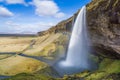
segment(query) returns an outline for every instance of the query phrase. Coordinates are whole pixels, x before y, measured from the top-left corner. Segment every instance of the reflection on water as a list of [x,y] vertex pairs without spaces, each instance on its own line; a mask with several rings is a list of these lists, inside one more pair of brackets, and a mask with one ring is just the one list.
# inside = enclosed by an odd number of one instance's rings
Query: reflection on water
[[0,76],[0,80],[11,77],[9,76]]

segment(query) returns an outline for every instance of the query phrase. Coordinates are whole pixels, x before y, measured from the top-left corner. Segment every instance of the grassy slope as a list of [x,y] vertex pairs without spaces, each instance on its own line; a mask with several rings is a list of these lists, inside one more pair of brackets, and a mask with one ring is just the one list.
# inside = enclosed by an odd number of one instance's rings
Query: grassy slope
[[54,80],[53,76],[54,77],[59,77],[59,74],[51,67],[47,67],[43,69],[41,69],[41,70],[36,72],[32,74],[28,74],[24,73],[19,74],[7,79],[4,80]]
[[[34,73],[29,74],[30,70],[27,70],[24,72],[29,72],[27,74],[23,72],[23,73],[13,76],[12,78],[6,79],[4,80],[50,80],[48,79],[55,80],[70,80],[68,79],[72,80],[84,78],[86,80],[103,80],[101,79],[108,80],[120,80],[117,78],[119,78],[118,76],[120,72],[120,60],[116,60],[105,58],[99,65],[99,69],[93,72],[86,71],[81,73],[69,76],[65,76],[64,78],[57,78],[55,79],[51,77],[56,74],[57,74],[56,72],[48,67],[49,68],[45,68]],[[43,56],[52,57],[50,56],[55,57],[60,54],[65,52],[65,48],[66,42],[68,42],[67,37],[66,39],[64,35],[61,36],[61,34],[56,34],[58,35],[51,35],[55,37],[54,38],[48,35],[43,37],[43,38],[36,39],[36,41],[37,41],[33,47],[33,54],[29,53],[31,54],[26,53],[24,54],[39,56],[37,55]],[[17,59],[21,59],[17,57],[15,58],[12,57],[13,61],[9,62],[9,57],[7,62],[6,58],[5,60],[6,60],[7,63],[4,64],[3,66],[3,67],[8,63],[10,63],[14,62],[13,60],[15,60],[15,59],[20,62],[16,62],[19,63],[15,66],[18,68],[19,68],[18,71],[20,68],[23,70],[26,70],[24,69],[22,69],[21,66],[16,66],[18,65],[21,65],[25,67],[23,68],[30,69],[24,64],[32,65],[27,63],[31,63],[31,60],[33,61],[33,59],[30,60],[30,59],[28,59],[24,58],[26,59],[21,58],[23,60],[17,60]],[[41,63],[40,62],[35,60],[35,62],[33,62],[33,64],[34,65],[29,67],[33,67],[31,69],[33,72],[37,70],[34,69],[35,64],[40,66],[41,66]],[[94,59],[94,60],[98,60],[98,58],[94,56],[93,55]],[[45,43],[45,46],[41,49],[40,45],[44,45]],[[38,53],[37,51],[39,47],[40,49],[40,50]],[[7,68],[4,68],[7,72],[8,71]],[[28,49],[28,52],[32,50],[31,48],[29,51]],[[3,64],[3,62],[5,62],[4,60],[1,64]],[[49,42],[47,41],[52,40]],[[26,62],[27,59],[28,62]],[[15,67],[13,68],[14,70],[15,68]],[[24,60],[25,62],[23,63]],[[43,62],[42,64],[44,64]],[[50,51],[52,52],[49,52]],[[12,72],[12,69],[11,70]],[[112,76],[114,77],[111,77]]]
[[[55,43],[57,39],[62,35],[60,34],[54,34],[52,35],[47,35],[39,37],[20,37],[16,38],[10,37],[1,38],[0,43],[0,47],[2,48],[3,45],[7,47],[3,50],[1,49],[0,52],[21,52],[25,49],[27,50],[24,53],[28,55],[39,56],[55,57],[55,56],[51,54],[61,53],[60,51],[64,51],[63,50],[63,46],[57,46],[56,48],[56,43]],[[47,65],[44,63],[40,62],[40,61],[29,58],[24,57],[16,55],[11,55],[7,54],[5,55],[0,55],[0,75],[14,75],[20,73],[31,73],[41,69],[42,68],[46,67]],[[30,49],[29,46],[32,40],[35,40],[36,41],[35,44],[34,43]],[[23,48],[22,44],[23,45],[24,45],[28,46],[23,49],[20,48]],[[60,50],[59,52],[59,48],[62,48],[62,50]],[[8,46],[11,47],[9,50]],[[17,47],[18,45],[20,47]],[[12,45],[14,46],[11,46]],[[16,49],[17,48],[17,51]]]
[[58,74],[57,73],[53,71],[49,68],[47,68],[38,72],[37,74],[20,74],[8,79],[4,79],[7,80],[79,80],[83,79],[84,80],[118,80],[120,79],[119,74],[120,76],[120,65],[119,67],[120,63],[120,60],[105,59],[100,63],[99,68],[99,69],[93,72],[86,71],[76,74],[69,76],[67,75],[62,78],[52,78],[51,75],[47,75],[50,74],[56,74],[54,73]]
[[57,34],[49,35],[48,33],[48,35],[37,37],[0,37],[0,52],[21,52],[22,51],[29,46],[30,46],[32,40],[36,41],[35,42],[35,44],[31,47],[33,48],[30,48],[23,53],[27,54],[31,55],[29,54],[33,55],[31,54],[36,55],[34,53],[40,52],[43,48],[51,43],[61,35],[62,34]]
[[17,52],[21,51],[27,47],[27,45],[28,47],[31,41],[32,40],[37,38],[35,37],[0,37],[0,52]]
[[29,58],[23,57],[16,55],[13,56],[2,60],[0,60],[0,75],[14,75],[20,73],[31,73],[43,68],[47,66],[45,63],[39,61]]
[[[57,39],[58,39],[58,37],[62,34],[54,34],[50,35],[46,35],[45,37],[40,37],[36,40],[36,44],[30,49],[25,51],[24,53],[30,55],[38,55],[41,56],[39,55],[44,56],[47,54],[43,55],[45,54],[41,54],[41,52],[45,47],[49,45]],[[54,43],[52,47],[53,47],[54,50]]]
[[[110,59],[105,58],[99,65],[99,69],[93,73],[91,74],[87,77],[86,76],[86,80],[93,80],[91,79],[96,80],[97,80],[107,77],[105,76],[109,76],[111,74],[119,74],[120,72],[120,65],[119,67],[120,63],[120,60],[116,60]],[[108,80],[110,80],[109,78]],[[111,80],[113,80],[112,78]]]

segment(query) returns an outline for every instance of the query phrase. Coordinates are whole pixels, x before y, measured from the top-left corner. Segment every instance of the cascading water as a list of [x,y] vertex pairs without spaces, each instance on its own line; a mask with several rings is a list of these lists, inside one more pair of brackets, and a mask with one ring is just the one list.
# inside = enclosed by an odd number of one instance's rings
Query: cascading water
[[80,72],[81,71],[90,69],[89,54],[90,49],[88,45],[89,45],[89,41],[87,32],[86,23],[86,7],[84,6],[79,13],[75,22],[72,33],[70,41],[68,48],[66,59],[64,60],[59,61],[56,68],[57,71],[62,74],[71,74],[76,72]]
[[73,28],[73,30],[70,41],[67,54],[66,60],[61,62],[61,65],[68,66],[72,66],[84,68],[88,66],[88,57],[89,49],[88,44],[89,44],[86,27],[86,8],[85,6],[81,9],[80,13],[79,13]]

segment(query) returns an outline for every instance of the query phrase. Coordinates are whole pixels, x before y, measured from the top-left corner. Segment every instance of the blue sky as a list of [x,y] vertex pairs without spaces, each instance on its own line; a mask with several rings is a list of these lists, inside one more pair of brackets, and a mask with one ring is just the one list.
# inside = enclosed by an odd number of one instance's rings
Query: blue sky
[[37,32],[45,30],[55,25],[59,22],[70,17],[71,16],[79,9],[83,6],[90,2],[92,0],[0,0],[0,33],[37,33]]

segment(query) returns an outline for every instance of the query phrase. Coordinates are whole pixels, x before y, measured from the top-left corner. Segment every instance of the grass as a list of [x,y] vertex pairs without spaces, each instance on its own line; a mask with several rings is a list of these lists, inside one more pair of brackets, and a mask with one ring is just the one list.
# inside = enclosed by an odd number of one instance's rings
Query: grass
[[52,76],[57,77],[60,75],[50,67],[47,67],[43,69],[32,74],[27,73],[23,73],[19,74],[7,79],[3,79],[6,80],[54,80],[54,78],[52,78]]
[[43,68],[47,66],[46,64],[37,60],[30,58],[23,57],[21,56],[15,55],[6,59],[0,60],[0,75],[6,75],[10,76],[11,75],[15,75],[21,73],[31,73]]
[[[61,34],[51,34],[53,35],[46,36],[44,40],[43,38],[41,42],[41,39],[37,39],[36,42],[35,46],[34,44],[33,47],[30,49],[25,51],[24,53],[28,55],[41,55],[42,57],[42,54],[40,52],[46,47],[52,43],[57,39],[58,39],[58,36],[59,38]],[[44,54],[43,55],[44,57]]]
[[90,80],[119,80],[120,68],[120,60],[116,60],[105,58],[104,59],[99,65],[99,69],[95,71],[91,72],[90,71],[86,71],[76,74],[70,76],[66,75],[62,78],[53,78],[53,76],[56,77],[54,76],[59,76],[59,74],[55,71],[49,67],[47,67],[41,70],[36,72],[33,74],[24,74],[26,73],[22,74],[19,74],[8,79],[4,79],[7,80],[74,80],[78,79],[79,80],[79,79]]
[[17,52],[21,51],[27,47],[27,45],[28,47],[31,42],[31,40],[36,39],[36,37],[25,37],[27,38],[23,37],[14,38],[10,37],[0,37],[0,52]]
[[104,71],[108,73],[120,73],[120,60],[116,60],[110,59],[105,58],[100,65],[99,70]]
[[15,76],[7,79],[3,79],[6,80],[50,80],[51,77],[50,76],[42,75],[43,74],[39,75],[35,74],[36,75],[32,74],[21,73],[21,74]]
[[[24,53],[28,55],[37,56],[48,56],[52,54],[54,51],[55,53],[56,48],[56,44],[53,42],[61,36],[61,34],[51,34],[53,35],[48,35],[37,37],[16,37],[18,38],[14,37],[15,38],[11,37],[0,37],[0,52],[21,52],[25,49],[27,50]],[[19,56],[17,55],[9,56],[9,54],[7,55],[0,55],[0,75],[5,75],[9,76],[14,75],[21,73],[32,73],[44,68],[44,67],[48,66],[48,65],[40,61],[30,58]],[[30,45],[32,40],[35,40],[35,45],[34,43],[30,49],[29,46]],[[27,48],[29,49],[26,49]]]
[[4,55],[0,54],[0,60],[7,58],[11,56],[13,55],[9,54]]
[[[85,72],[78,74],[80,78],[81,77],[85,77],[85,80],[103,80],[101,79],[112,74],[119,74],[120,72],[120,65],[119,67],[120,63],[120,60],[116,60],[105,58],[99,65],[99,69],[93,72]],[[110,79],[104,79],[107,80],[114,80],[112,78]],[[86,77],[86,75],[87,75],[87,76]]]
[[44,48],[43,50],[39,52],[39,56],[50,56],[52,52],[53,53],[56,49],[56,48],[55,44],[52,43],[50,44],[45,47]]
[[[108,80],[115,80],[110,76],[115,75],[115,76],[120,73],[120,60],[117,60],[105,58],[99,64],[99,69],[95,71],[91,72],[90,71],[86,71],[76,74],[69,76],[67,75],[63,77],[65,78],[52,78],[60,75],[55,71],[49,67],[44,63],[34,59],[30,58],[23,57],[16,55],[15,55],[8,58],[1,60],[0,61],[0,74],[3,75],[16,75],[10,78],[4,80],[75,80],[77,78],[79,79],[84,78],[86,80],[103,80],[101,79]],[[18,38],[13,42],[10,39],[10,43],[8,40],[7,44],[3,41],[4,43],[2,44],[0,41],[0,46],[2,45],[12,44],[12,45],[16,44],[17,46],[21,43],[29,45],[31,40],[36,40],[36,43],[29,49],[25,51],[25,54],[29,55],[38,56],[43,56],[52,57],[54,58],[61,55],[63,53],[65,53],[65,48],[68,46],[64,46],[67,44],[68,40],[65,35],[58,34],[54,34],[52,35],[48,35],[40,37],[28,38],[24,39]],[[91,55],[90,55],[93,59],[94,61],[98,62],[98,57]],[[0,57],[1,59],[5,57],[7,57],[7,55],[3,56],[4,55],[0,55]],[[18,40],[17,39],[20,39],[20,41]],[[19,49],[21,48],[16,47]],[[15,49],[14,46],[13,49]],[[117,79],[118,78],[114,79],[117,80]],[[14,39],[13,37],[12,39]],[[25,40],[27,39],[27,41]],[[14,53],[14,50],[13,51]]]

